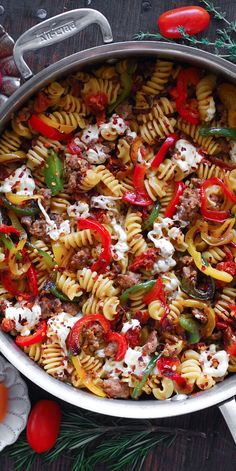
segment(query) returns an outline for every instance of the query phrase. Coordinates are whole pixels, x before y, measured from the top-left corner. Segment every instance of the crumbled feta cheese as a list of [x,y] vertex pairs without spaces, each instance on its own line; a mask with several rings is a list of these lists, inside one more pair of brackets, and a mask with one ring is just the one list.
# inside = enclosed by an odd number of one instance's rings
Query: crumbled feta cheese
[[[168,232],[170,228],[174,223],[172,219],[168,218],[158,218],[158,220],[153,224],[153,228],[152,230],[148,232],[147,236],[154,244],[154,240],[157,240],[168,234]],[[163,231],[167,233],[163,235]]]
[[114,217],[111,223],[117,235],[118,241],[116,244],[111,246],[111,249],[112,255],[115,260],[119,260],[123,259],[125,253],[129,251],[129,247],[127,243],[127,235],[125,231],[119,223],[118,225]]
[[236,162],[236,141],[230,141],[230,149],[229,153],[230,155],[231,161]]
[[70,221],[68,220],[64,220],[60,225],[58,229],[57,226],[54,222],[46,225],[46,232],[52,240],[56,241],[62,236],[66,236],[64,235],[70,234]]
[[0,185],[0,192],[9,193],[7,192],[12,192],[12,190],[16,191],[16,195],[21,195],[32,196],[34,192],[35,188],[35,183],[30,170],[24,165],[15,170],[9,177],[5,179],[2,185]]
[[120,197],[116,197],[100,195],[99,196],[95,196],[91,197],[90,203],[91,207],[118,212],[117,208],[115,207],[116,205],[115,201],[121,199]]
[[174,253],[175,249],[171,242],[168,240],[164,238],[160,238],[162,239],[156,240],[154,238],[154,244],[157,249],[159,249],[159,255],[165,259],[171,257]]
[[210,100],[209,105],[206,111],[206,115],[204,121],[207,122],[211,121],[214,118],[216,111],[215,103],[213,97],[210,97]]
[[115,131],[118,135],[122,135],[129,129],[125,122],[122,118],[115,114],[113,114],[108,123],[104,123],[100,125],[100,131],[104,130],[109,132],[110,131],[111,133]]
[[179,291],[180,281],[176,276],[174,273],[167,273],[161,277],[164,284],[165,290],[168,294],[171,293],[171,295],[175,294],[175,298]]
[[121,333],[126,334],[124,333],[128,333],[126,332],[131,329],[132,330],[138,327],[140,327],[140,323],[138,319],[131,319],[131,321],[124,323],[122,328]]
[[85,144],[88,144],[92,142],[93,141],[97,141],[99,137],[99,130],[97,125],[90,125],[89,127],[84,130],[82,134],[81,139]]
[[53,317],[51,317],[48,321],[48,327],[49,327],[47,335],[49,338],[55,336],[56,336],[59,343],[62,348],[63,348],[64,352],[67,352],[66,341],[68,335],[71,329],[81,316],[82,315],[76,316],[72,316],[65,312],[62,312],[57,315]]
[[185,173],[189,173],[197,168],[198,164],[202,161],[203,156],[198,153],[196,148],[186,140],[184,139],[180,139],[175,143],[175,148],[176,152],[173,157],[174,161],[181,170]]
[[149,363],[151,358],[149,355],[142,355],[142,347],[135,347],[135,349],[128,348],[124,358],[121,362],[117,362],[112,360],[107,360],[103,367],[103,373],[111,373],[111,377],[119,377],[120,374],[127,375],[133,374],[137,376],[141,376]]
[[137,135],[136,132],[130,130],[130,129],[129,127],[126,131],[126,136],[131,138],[134,139],[138,136]]
[[153,268],[152,270],[153,274],[164,273],[168,271],[176,265],[176,261],[172,258],[171,257],[167,259],[160,259],[156,262],[154,263]]
[[85,202],[79,201],[74,204],[67,207],[67,213],[69,217],[73,217],[75,218],[82,217],[86,218],[89,217],[90,213],[89,212],[89,205]]
[[106,154],[103,150],[103,145],[101,144],[96,144],[93,149],[91,148],[88,149],[83,155],[86,157],[90,164],[100,164],[104,163],[109,156],[109,154]]
[[39,304],[35,304],[30,308],[26,307],[25,305],[20,303],[16,303],[15,306],[10,306],[6,308],[5,313],[5,318],[14,321],[15,325],[15,330],[21,334],[22,336],[26,336],[30,335],[31,331],[38,323],[40,319],[41,315],[41,308]]
[[229,362],[227,352],[224,350],[220,350],[222,351],[215,352],[215,346],[213,345],[214,346],[210,346],[209,350],[202,351],[200,355],[200,362],[202,366],[202,369],[204,374],[208,374],[213,377],[222,377],[227,373],[228,365]]

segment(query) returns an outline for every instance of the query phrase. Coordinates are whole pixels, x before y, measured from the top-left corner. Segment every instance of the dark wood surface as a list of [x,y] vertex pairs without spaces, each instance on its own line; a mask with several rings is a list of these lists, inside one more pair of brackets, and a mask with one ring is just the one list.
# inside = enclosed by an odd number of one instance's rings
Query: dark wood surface
[[[169,448],[159,447],[157,451],[153,452],[143,467],[143,471],[153,470],[164,471],[236,471],[236,449],[226,425],[217,407],[214,407],[204,411],[175,418],[156,421],[156,423],[172,427],[186,428],[186,435],[178,437],[173,445]],[[0,5],[4,6],[5,12],[0,17],[0,22],[11,35],[16,39],[28,28],[40,22],[36,15],[37,9],[42,8],[47,11],[47,18],[65,11],[81,7],[87,7],[97,9],[105,15],[110,22],[113,32],[115,41],[131,40],[134,34],[140,31],[156,32],[156,19],[161,12],[167,9],[188,4],[200,4],[200,2],[155,0],[151,1],[144,0],[26,0],[0,0]],[[73,52],[101,44],[101,36],[97,26],[92,26],[73,38],[50,48],[29,55],[29,62],[35,72],[39,71],[43,67]],[[70,463],[62,456],[57,462],[45,468],[39,460],[33,467],[31,471],[71,471]],[[236,0],[215,0],[215,4],[221,7],[230,20],[236,20]],[[50,396],[27,380],[32,403],[40,399]],[[0,455],[0,471],[14,471],[14,464],[8,459]],[[208,31],[208,37],[214,38],[217,22],[213,20]],[[188,430],[200,431],[206,434],[206,438],[198,437],[192,438]],[[98,471],[104,471],[104,467],[98,464]]]

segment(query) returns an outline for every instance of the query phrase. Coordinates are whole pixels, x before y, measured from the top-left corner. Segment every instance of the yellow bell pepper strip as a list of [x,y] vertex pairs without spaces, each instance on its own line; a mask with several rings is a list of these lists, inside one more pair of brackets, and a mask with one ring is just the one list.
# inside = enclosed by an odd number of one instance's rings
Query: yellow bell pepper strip
[[214,309],[212,308],[207,304],[201,301],[190,299],[188,299],[183,301],[183,306],[185,307],[196,308],[201,310],[205,312],[207,316],[207,322],[201,329],[201,336],[204,337],[209,337],[212,333],[214,329],[216,324],[215,315]]
[[8,209],[9,209],[13,211],[18,215],[23,216],[33,216],[39,213],[39,209],[37,205],[34,204],[34,202],[30,203],[29,205],[23,206],[22,207],[11,203],[9,200],[2,195],[0,195],[0,204],[1,204]]
[[63,190],[63,165],[57,154],[53,149],[49,149],[48,153],[48,157],[44,170],[44,176],[45,182],[48,188],[51,190],[52,196],[56,196],[59,192]]
[[43,197],[40,195],[34,195],[28,196],[24,195],[20,195],[9,192],[7,193],[5,193],[5,197],[6,197],[8,201],[15,205],[21,205],[26,201],[31,200],[35,200]]
[[77,125],[74,126],[72,125],[65,124],[58,122],[55,121],[49,117],[48,117],[43,114],[39,114],[38,117],[46,124],[51,127],[56,129],[60,132],[63,133],[68,134],[74,131],[77,127]]
[[104,391],[99,387],[95,385],[93,381],[89,377],[86,372],[81,366],[78,356],[71,356],[71,360],[76,371],[79,377],[79,378],[85,387],[94,394],[100,397],[106,397],[106,395]]
[[194,243],[194,238],[195,234],[199,231],[199,221],[197,221],[197,222],[187,233],[185,237],[185,241],[187,244],[187,249],[189,253],[192,257],[197,268],[206,275],[218,280],[223,281],[227,283],[230,283],[233,279],[233,277],[229,274],[223,271],[218,270],[214,268],[210,265],[207,266],[205,265],[200,252],[197,251],[195,246]]
[[21,224],[17,216],[14,212],[15,211],[9,210],[8,212],[8,216],[11,222],[12,226],[16,228],[20,233],[20,239],[23,238],[27,239],[27,234],[25,230]]

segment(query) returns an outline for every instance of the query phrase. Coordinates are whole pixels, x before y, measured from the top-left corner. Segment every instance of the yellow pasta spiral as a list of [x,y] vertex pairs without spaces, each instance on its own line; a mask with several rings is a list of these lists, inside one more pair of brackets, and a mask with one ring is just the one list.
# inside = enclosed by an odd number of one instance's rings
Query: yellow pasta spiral
[[208,249],[203,252],[202,251],[202,255],[206,261],[213,265],[218,263],[222,261],[225,257],[226,255],[224,251],[221,247],[209,247]]
[[215,380],[209,374],[205,374],[201,373],[196,380],[196,385],[199,389],[203,390],[207,390],[214,386],[215,384]]
[[59,344],[57,343],[53,343],[49,344],[42,344],[41,364],[45,371],[49,374],[55,377],[61,376],[64,374],[65,368],[65,355],[63,350]]
[[21,144],[21,138],[13,131],[6,130],[2,135],[0,139],[0,154],[4,154],[11,153],[18,150],[20,148]]
[[155,65],[154,72],[153,72],[151,77],[147,82],[142,88],[142,89],[146,94],[151,95],[158,95],[165,87],[167,83],[171,76],[173,65],[173,63],[171,62],[161,60],[157,60]]
[[89,110],[88,109],[81,98],[74,97],[73,95],[68,94],[61,98],[58,104],[59,108],[60,108],[67,112],[75,113],[79,113],[80,116],[85,116],[89,114]]
[[158,179],[162,180],[166,182],[174,178],[176,170],[176,163],[174,162],[170,159],[166,159],[159,165],[156,176],[157,174]]
[[83,294],[82,289],[81,291],[80,286],[72,277],[69,273],[65,272],[63,274],[59,273],[57,274],[56,283],[57,287],[72,301],[75,297],[79,297]]
[[113,286],[113,281],[108,278],[103,276],[104,275],[99,275],[95,272],[88,268],[84,268],[78,271],[77,276],[78,281],[81,289],[89,293],[90,292],[95,296],[100,299],[102,299],[108,296],[114,296],[120,291]]
[[35,249],[29,253],[29,257],[31,261],[35,266],[38,272],[39,271],[51,271],[51,267],[49,267],[46,263],[44,259],[37,250],[37,249],[42,250],[48,254],[49,256],[53,257],[52,251],[50,249],[42,240],[38,239],[32,239],[32,244],[34,245]]
[[188,123],[182,119],[178,119],[177,122],[177,128],[182,131],[193,139],[194,143],[200,146],[210,155],[216,154],[220,152],[221,151],[221,147],[220,145],[214,137],[210,136],[201,136],[199,132],[200,128],[200,126],[195,125]]
[[58,149],[62,149],[61,143],[57,141],[53,141],[49,139],[39,136],[39,137],[36,142],[31,149],[28,150],[27,157],[28,159],[27,164],[30,169],[33,170],[38,167],[42,167],[47,159],[48,157],[48,149],[51,148],[57,151]]
[[121,195],[121,185],[120,183],[110,171],[103,165],[100,165],[96,167],[96,172],[101,181],[110,190],[113,195],[117,197]]
[[181,372],[181,376],[186,379],[190,386],[193,386],[201,374],[202,373],[199,361],[199,354],[193,350],[188,350],[182,355],[181,362],[180,370]]
[[121,160],[123,164],[126,164],[131,161],[130,154],[130,145],[124,138],[120,138],[118,143],[117,146],[117,158]]
[[209,165],[205,163],[200,163],[196,172],[198,177],[199,178],[204,179],[208,179],[213,177],[217,177],[221,179],[225,179],[225,178],[229,173],[229,172],[224,170],[218,166],[217,166],[214,164]]
[[99,174],[100,173],[98,173],[92,169],[88,169],[90,170],[87,170],[86,174],[82,179],[79,185],[80,189],[81,190],[86,192],[90,190],[96,186],[99,182],[101,178]]
[[150,112],[148,113],[142,113],[137,115],[137,121],[140,123],[146,123],[155,119],[157,119],[161,116],[168,116],[173,114],[175,110],[175,104],[172,102],[166,97],[161,97],[153,106]]
[[11,122],[11,125],[14,132],[19,136],[20,136],[24,137],[28,139],[32,139],[33,136],[26,122],[21,122],[14,118]]
[[175,299],[172,300],[169,306],[170,311],[169,312],[167,317],[176,323],[178,322],[178,319],[184,308],[183,303],[183,302],[186,297],[185,293],[181,292],[180,292]]
[[120,83],[115,81],[109,80],[107,79],[97,78],[93,77],[95,78],[90,78],[89,81],[85,83],[82,92],[83,96],[93,93],[101,92],[106,94],[108,98],[108,103],[110,104],[115,102],[117,98],[120,87]]
[[77,231],[67,235],[60,238],[60,241],[64,244],[66,249],[73,248],[75,249],[80,248],[84,246],[91,245],[94,243],[95,237],[93,233],[90,229],[86,229],[86,230]]
[[151,318],[156,320],[160,321],[163,316],[164,316],[165,312],[165,308],[162,303],[158,300],[155,300],[150,303],[148,307],[148,312]]
[[207,122],[211,121],[213,119],[215,112],[215,105],[213,96],[212,96],[214,88],[216,84],[216,75],[207,75],[202,78],[199,82],[196,87],[196,94],[198,102],[198,107],[201,120]]
[[24,352],[35,362],[40,363],[41,357],[41,343],[37,343],[28,347],[24,347]]
[[166,116],[160,116],[157,118],[147,122],[140,125],[140,133],[144,141],[151,145],[155,143],[157,139],[161,138],[162,140],[170,134],[174,132],[174,128],[176,121],[174,118],[169,118]]
[[97,298],[93,296],[91,296],[83,303],[82,308],[82,312],[84,315],[88,315],[96,313],[100,313],[102,312],[103,300]]
[[60,214],[67,213],[67,209],[70,204],[70,197],[67,193],[61,192],[56,195],[58,196],[54,196],[51,198],[50,207],[50,211],[53,213]]
[[155,201],[159,198],[162,198],[166,193],[166,186],[167,186],[164,181],[160,181],[156,176],[152,176],[150,177],[144,181],[145,187],[147,191],[147,192],[152,200]]
[[101,360],[92,356],[87,354],[82,350],[78,357],[81,367],[90,375],[97,375],[101,371],[103,364]]
[[66,91],[64,87],[58,82],[54,81],[45,88],[45,93],[49,96],[47,97],[51,98],[53,103],[56,103]]
[[229,304],[233,304],[234,305],[236,301],[236,288],[230,287],[224,287],[214,308],[215,312],[218,316],[224,320],[226,320],[230,317],[231,311]]
[[112,321],[117,314],[118,313],[119,299],[117,296],[111,296],[113,297],[108,297],[103,299],[103,303],[102,310],[104,317],[111,321]]
[[100,67],[94,71],[95,76],[102,79],[112,79],[116,77],[117,75],[117,68],[114,66],[110,66],[106,65]]
[[76,112],[56,111],[46,116],[54,122],[57,123],[73,126],[75,130],[77,128],[83,129],[87,127],[87,123],[81,113]]
[[129,210],[126,217],[125,222],[125,228],[127,235],[127,241],[130,247],[132,254],[133,252],[136,256],[139,255],[147,250],[147,244],[142,234],[142,219],[140,214],[138,213],[132,212],[132,210]]

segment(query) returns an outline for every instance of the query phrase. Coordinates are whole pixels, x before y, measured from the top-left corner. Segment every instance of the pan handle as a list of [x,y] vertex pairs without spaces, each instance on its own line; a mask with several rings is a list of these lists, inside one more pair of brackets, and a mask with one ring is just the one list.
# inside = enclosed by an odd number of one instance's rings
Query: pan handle
[[113,41],[112,31],[109,23],[105,16],[96,10],[84,8],[68,11],[48,19],[33,27],[21,35],[16,42],[13,51],[14,60],[22,76],[25,80],[30,78],[33,74],[31,70],[24,60],[23,56],[26,51],[35,50],[57,43],[74,35],[92,23],[97,23],[100,27],[104,42],[108,43]]
[[235,442],[236,444],[236,402],[235,397],[234,397],[218,406],[227,424],[230,431]]

